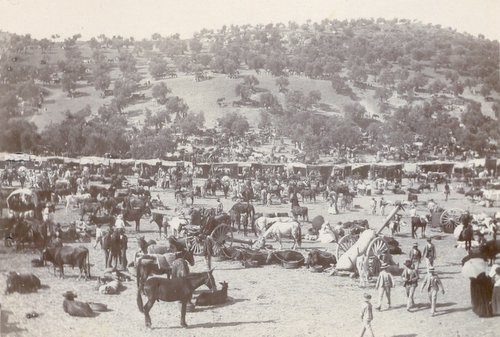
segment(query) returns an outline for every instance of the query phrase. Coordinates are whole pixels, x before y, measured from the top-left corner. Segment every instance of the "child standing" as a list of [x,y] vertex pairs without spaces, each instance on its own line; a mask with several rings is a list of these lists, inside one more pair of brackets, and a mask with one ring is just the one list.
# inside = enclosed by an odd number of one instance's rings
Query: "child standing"
[[101,226],[103,225],[99,224],[96,224],[96,240],[93,246],[94,249],[96,249],[98,243],[100,244],[101,250],[102,248],[102,244],[103,232]]
[[373,331],[372,329],[371,322],[373,319],[373,315],[372,306],[370,302],[371,297],[372,296],[366,293],[364,295],[364,300],[365,300],[362,305],[361,317],[362,323],[362,328],[361,337],[363,337],[366,331],[368,330],[371,334],[372,337],[374,337]]
[[424,288],[427,289],[430,302],[431,306],[431,313],[433,317],[436,312],[437,295],[440,289],[443,295],[445,291],[441,281],[436,272],[434,267],[430,267],[425,279],[423,283],[421,288],[421,292],[423,292]]
[[376,284],[376,288],[379,292],[379,301],[376,309],[380,311],[384,294],[386,295],[389,309],[391,308],[391,297],[390,299],[391,292],[391,288],[395,286],[394,280],[391,274],[387,272],[388,264],[384,262],[381,266],[381,270],[377,279]]

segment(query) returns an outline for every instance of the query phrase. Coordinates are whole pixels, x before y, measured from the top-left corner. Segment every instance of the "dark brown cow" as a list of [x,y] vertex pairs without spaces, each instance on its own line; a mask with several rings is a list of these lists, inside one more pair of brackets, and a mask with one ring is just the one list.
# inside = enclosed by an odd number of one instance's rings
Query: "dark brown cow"
[[307,267],[312,266],[319,265],[323,267],[323,268],[327,268],[337,263],[336,257],[332,254],[327,252],[323,252],[319,250],[314,250],[309,252],[307,260]]
[[54,267],[54,276],[56,268],[59,268],[60,272],[60,277],[64,278],[64,272],[63,265],[70,265],[73,267],[78,266],[80,270],[80,274],[78,278],[79,280],[83,275],[86,279],[90,278],[90,271],[89,252],[87,248],[82,246],[76,247],[66,246],[58,248],[48,248],[43,251],[42,255],[42,259],[45,263],[47,261],[52,263]]
[[39,278],[33,274],[22,274],[12,271],[8,273],[7,280],[6,294],[16,292],[21,293],[25,293],[34,292],[41,288],[41,283]]

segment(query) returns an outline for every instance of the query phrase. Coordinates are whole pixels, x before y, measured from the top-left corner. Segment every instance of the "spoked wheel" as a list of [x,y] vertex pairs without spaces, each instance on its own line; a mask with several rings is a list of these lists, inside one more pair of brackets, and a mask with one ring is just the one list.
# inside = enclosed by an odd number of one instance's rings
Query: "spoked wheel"
[[231,246],[233,242],[233,234],[232,230],[230,226],[225,224],[220,224],[214,229],[209,237],[213,242],[212,248],[214,257],[220,255],[223,248],[227,248]]
[[441,213],[440,221],[442,228],[445,233],[453,233],[457,223],[459,222],[461,215],[465,212],[461,209],[455,208],[451,208],[453,209],[443,211],[442,215]]
[[384,239],[379,236],[371,241],[368,247],[366,254],[368,258],[369,262],[369,271],[370,275],[374,276],[379,274],[380,270],[380,262],[378,257],[383,254],[388,250],[388,246]]
[[197,235],[195,236],[190,236],[186,238],[186,242],[188,250],[190,250],[193,254],[194,255],[204,255],[206,247],[206,245],[205,238]]
[[336,254],[337,260],[354,245],[357,241],[359,237],[358,235],[352,235],[348,234],[341,238],[338,243],[336,250]]

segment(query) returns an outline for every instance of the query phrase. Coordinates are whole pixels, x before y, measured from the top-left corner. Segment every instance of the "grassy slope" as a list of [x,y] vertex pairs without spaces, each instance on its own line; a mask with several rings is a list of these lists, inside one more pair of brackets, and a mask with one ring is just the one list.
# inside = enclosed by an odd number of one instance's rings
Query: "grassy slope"
[[[246,107],[236,108],[231,105],[232,101],[240,99],[235,95],[235,87],[243,81],[239,79],[231,79],[222,74],[214,74],[212,79],[200,82],[196,82],[193,75],[179,74],[178,78],[163,80],[172,89],[172,95],[176,95],[184,99],[193,112],[204,111],[206,126],[211,127],[215,125],[217,119],[225,113],[236,111],[245,116],[254,127],[258,124],[260,117],[259,109]],[[83,95],[79,97],[69,99],[59,86],[50,86],[46,88],[51,92],[45,104],[47,111],[43,110],[30,118],[42,129],[52,122],[56,123],[64,119],[64,112],[68,110],[75,112],[89,105],[95,114],[100,106],[110,103],[112,97],[100,98],[100,93],[85,81],[81,81],[78,90]],[[349,97],[338,95],[333,90],[329,81],[321,80],[316,80],[298,76],[290,76],[289,90],[300,90],[307,94],[310,90],[320,90],[322,97],[321,102],[330,106],[330,110],[341,112],[344,105],[353,101]],[[154,112],[162,108],[151,99],[129,105],[125,110],[132,125],[141,125],[144,120],[144,111],[146,107]],[[254,71],[244,70],[241,75],[253,75],[257,77],[260,83],[257,88],[269,91],[278,97],[283,105],[285,95],[278,92],[274,77],[263,73],[257,76]],[[354,88],[355,93],[359,97],[359,101],[366,109],[369,115],[379,114],[378,102],[373,98],[374,90],[361,90]],[[487,102],[481,97],[466,90],[463,95],[464,98],[479,101],[482,105],[484,114],[493,117],[492,102]],[[143,58],[138,58],[138,69],[143,77],[143,81],[150,80],[152,84],[159,83],[150,77],[147,66],[147,60]],[[58,60],[64,59],[64,51],[60,48],[52,48],[48,54],[49,63],[55,65]],[[23,57],[23,62],[39,65],[42,56],[39,50],[33,50],[27,55]],[[436,78],[446,81],[442,74],[436,73],[431,68],[425,68],[423,72],[431,81]],[[91,58],[91,51],[87,44],[81,42],[79,46],[83,57]],[[395,108],[407,103],[393,96],[389,101]],[[228,104],[224,107],[219,107],[215,101],[221,97],[225,97]],[[104,49],[106,56],[113,59],[117,54],[116,50]],[[113,81],[122,75],[116,66],[111,73]],[[147,97],[151,98],[151,88],[143,91]],[[256,94],[253,98],[258,100],[260,94]],[[452,115],[460,115],[459,110]]]

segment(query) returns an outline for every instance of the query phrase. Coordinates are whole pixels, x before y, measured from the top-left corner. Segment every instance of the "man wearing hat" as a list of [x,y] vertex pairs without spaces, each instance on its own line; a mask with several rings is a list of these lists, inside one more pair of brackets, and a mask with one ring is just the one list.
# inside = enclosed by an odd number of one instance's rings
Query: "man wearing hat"
[[362,305],[361,317],[362,321],[362,328],[361,337],[363,337],[365,332],[368,330],[371,334],[372,337],[374,336],[373,331],[371,326],[371,322],[373,319],[373,315],[372,306],[370,302],[371,296],[370,294],[365,293],[364,296],[364,301]]
[[412,264],[410,260],[406,260],[404,264],[405,268],[401,276],[406,292],[407,300],[407,312],[414,306],[414,294],[418,284],[418,273],[412,268]]
[[381,271],[378,276],[375,287],[379,292],[379,300],[376,309],[379,310],[381,309],[382,301],[384,294],[387,296],[388,305],[390,310],[391,304],[390,296],[391,288],[395,286],[394,280],[391,274],[387,272],[388,264],[383,262],[381,266]]
[[426,261],[427,266],[427,270],[428,269],[434,265],[434,262],[436,258],[436,250],[434,244],[432,244],[431,239],[432,238],[428,238],[426,246],[425,246],[423,251],[423,255]]
[[434,268],[431,265],[421,288],[421,293],[425,289],[427,289],[430,303],[431,305],[431,313],[433,317],[436,312],[437,295],[440,289],[443,295],[445,291],[441,281],[436,272]]
[[418,274],[418,272],[419,266],[421,261],[422,255],[421,251],[418,248],[418,244],[416,241],[413,245],[412,249],[409,253],[409,258],[412,265],[412,269],[413,267]]

